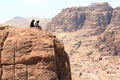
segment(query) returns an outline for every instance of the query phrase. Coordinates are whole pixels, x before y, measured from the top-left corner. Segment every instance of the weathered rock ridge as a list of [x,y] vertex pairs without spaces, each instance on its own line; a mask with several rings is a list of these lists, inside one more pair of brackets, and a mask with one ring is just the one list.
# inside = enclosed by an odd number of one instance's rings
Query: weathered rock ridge
[[65,53],[63,43],[58,40],[55,36],[50,33],[40,30],[36,28],[23,28],[5,27],[0,27],[0,80],[71,80],[70,64],[69,59],[66,52]]
[[111,22],[108,26],[103,34],[99,37],[98,36],[98,40],[96,42],[95,47],[98,48],[101,53],[102,56],[109,56],[110,55],[115,56],[120,55],[120,13],[119,15],[120,11],[120,7],[118,7],[114,9],[113,14],[111,21]]
[[114,9],[115,8],[113,8],[106,2],[102,3],[100,3],[92,4],[88,6],[84,7],[75,7],[63,9],[60,13],[53,18],[51,22],[47,24],[47,29],[48,31],[57,32],[70,32],[78,30],[84,30],[84,32],[91,34],[99,34],[105,31],[106,27],[112,24],[120,24],[119,13],[120,10],[119,7]]

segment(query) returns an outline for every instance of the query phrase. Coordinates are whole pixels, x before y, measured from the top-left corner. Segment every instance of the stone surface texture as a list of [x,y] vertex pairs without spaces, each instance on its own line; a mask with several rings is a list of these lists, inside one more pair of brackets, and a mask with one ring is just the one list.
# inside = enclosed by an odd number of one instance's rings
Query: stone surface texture
[[53,34],[36,28],[24,28],[6,27],[0,27],[0,80],[71,80],[70,64],[68,55],[67,54],[64,49],[63,43],[56,38]]
[[60,13],[53,18],[52,21],[47,24],[47,29],[48,31],[59,32],[72,32],[77,30],[84,29],[86,33],[93,34],[98,34],[102,33],[105,29],[108,24],[109,26],[112,16],[113,8],[106,2],[104,3],[97,3],[93,5],[94,4],[88,5],[90,6],[80,7],[75,7],[63,9]]

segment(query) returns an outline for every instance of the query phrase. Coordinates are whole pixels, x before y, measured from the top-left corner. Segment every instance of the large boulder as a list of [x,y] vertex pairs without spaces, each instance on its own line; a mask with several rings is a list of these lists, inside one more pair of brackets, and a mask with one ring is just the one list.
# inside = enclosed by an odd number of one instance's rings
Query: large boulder
[[23,28],[5,27],[0,27],[0,80],[71,80],[71,76],[70,67],[69,58],[67,55],[67,54],[64,49],[63,43],[56,38],[55,36],[48,32],[43,31],[36,28]]

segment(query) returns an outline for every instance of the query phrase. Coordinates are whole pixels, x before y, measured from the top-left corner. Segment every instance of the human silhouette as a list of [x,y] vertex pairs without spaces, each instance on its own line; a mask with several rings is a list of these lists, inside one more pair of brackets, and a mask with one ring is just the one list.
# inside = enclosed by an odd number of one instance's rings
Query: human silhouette
[[39,27],[37,28],[41,29],[41,26],[39,24],[40,21],[36,21],[35,26],[35,27]]
[[33,19],[30,24],[30,27],[35,27],[34,22],[36,21]]

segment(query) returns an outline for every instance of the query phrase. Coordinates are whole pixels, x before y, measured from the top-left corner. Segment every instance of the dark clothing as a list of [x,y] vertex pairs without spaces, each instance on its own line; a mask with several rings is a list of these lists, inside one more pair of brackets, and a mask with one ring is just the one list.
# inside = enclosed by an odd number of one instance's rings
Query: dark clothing
[[39,22],[38,20],[35,24],[35,27],[39,27],[37,28],[41,29],[41,25],[40,27]]
[[34,20],[32,20],[30,24],[30,27],[35,27],[34,22]]

